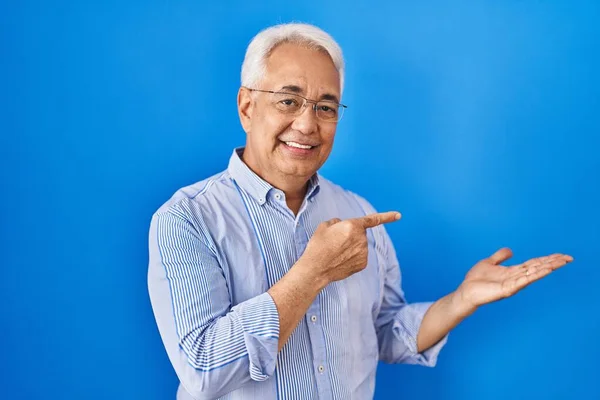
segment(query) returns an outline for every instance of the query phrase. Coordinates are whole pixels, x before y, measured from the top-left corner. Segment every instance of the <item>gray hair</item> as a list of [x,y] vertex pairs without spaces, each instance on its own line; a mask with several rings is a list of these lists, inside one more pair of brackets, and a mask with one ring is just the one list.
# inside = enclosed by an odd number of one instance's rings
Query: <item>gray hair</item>
[[290,23],[277,25],[267,28],[256,35],[252,40],[248,46],[242,66],[241,73],[241,85],[252,88],[256,85],[264,78],[266,71],[266,60],[277,45],[284,43],[294,43],[305,46],[309,48],[326,52],[331,58],[340,76],[340,91],[343,91],[344,79],[344,61],[342,51],[340,47],[337,43],[330,35],[319,28],[313,25],[298,23]]

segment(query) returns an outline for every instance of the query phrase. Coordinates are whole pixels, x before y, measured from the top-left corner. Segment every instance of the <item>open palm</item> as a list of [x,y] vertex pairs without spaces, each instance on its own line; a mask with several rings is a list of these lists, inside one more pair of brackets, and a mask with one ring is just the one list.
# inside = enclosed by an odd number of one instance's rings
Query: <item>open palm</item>
[[563,254],[555,254],[531,259],[523,263],[512,266],[505,266],[499,265],[513,256],[509,248],[502,248],[491,256],[478,262],[467,274],[460,286],[462,297],[471,306],[476,307],[511,296],[530,284],[548,275],[555,270],[574,260],[571,256]]

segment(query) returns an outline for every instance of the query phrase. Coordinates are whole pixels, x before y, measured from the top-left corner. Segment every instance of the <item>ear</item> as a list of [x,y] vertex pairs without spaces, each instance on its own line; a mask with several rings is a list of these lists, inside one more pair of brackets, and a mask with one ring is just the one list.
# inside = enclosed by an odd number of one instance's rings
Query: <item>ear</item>
[[241,124],[245,132],[249,133],[251,129],[252,115],[253,111],[254,103],[251,92],[247,89],[243,87],[240,87],[237,98],[238,112]]

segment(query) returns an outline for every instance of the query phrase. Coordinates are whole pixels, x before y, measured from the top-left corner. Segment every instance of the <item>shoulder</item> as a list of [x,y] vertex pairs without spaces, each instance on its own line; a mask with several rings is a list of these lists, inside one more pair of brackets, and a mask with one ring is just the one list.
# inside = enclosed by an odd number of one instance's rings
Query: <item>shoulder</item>
[[363,196],[345,188],[325,178],[321,175],[319,175],[319,179],[320,191],[328,198],[332,198],[339,202],[342,201],[360,209],[364,215],[377,212],[370,202]]
[[179,189],[165,202],[154,212],[153,217],[161,215],[168,215],[188,220],[191,217],[201,217],[211,207],[211,203],[216,199],[226,197],[234,187],[229,172],[226,170]]

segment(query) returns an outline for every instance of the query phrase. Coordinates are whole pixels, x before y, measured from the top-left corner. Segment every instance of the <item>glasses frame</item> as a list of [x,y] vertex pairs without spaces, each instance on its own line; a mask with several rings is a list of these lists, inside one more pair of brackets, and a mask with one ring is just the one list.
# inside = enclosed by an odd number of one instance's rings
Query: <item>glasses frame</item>
[[329,100],[319,100],[321,101],[312,100],[298,94],[283,91],[279,91],[265,90],[246,87],[244,85],[244,88],[250,91],[266,93],[277,94],[284,94],[296,96],[301,98],[304,100],[299,112],[296,116],[303,113],[307,103],[313,104],[312,108],[316,115],[319,120],[326,122],[339,122],[342,118],[344,114],[344,111],[342,111],[342,116],[335,120],[326,120],[319,117],[317,113],[317,104],[324,102],[334,104],[343,109],[349,108],[347,107],[349,106]]

